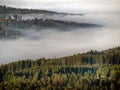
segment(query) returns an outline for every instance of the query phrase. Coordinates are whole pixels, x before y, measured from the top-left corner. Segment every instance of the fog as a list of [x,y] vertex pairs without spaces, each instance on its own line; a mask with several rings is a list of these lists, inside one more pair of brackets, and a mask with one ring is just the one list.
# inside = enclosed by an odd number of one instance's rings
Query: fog
[[54,29],[34,30],[33,29],[27,30],[24,32],[26,35],[18,39],[6,40],[0,40],[0,63],[6,63],[17,60],[28,59],[36,59],[44,57],[48,58],[61,57],[70,55],[78,53],[86,52],[92,49],[97,50],[104,50],[110,48],[115,47],[120,45],[120,21],[119,19],[120,13],[105,13],[101,14],[95,13],[90,13],[82,16],[78,15],[70,15],[53,17],[49,17],[49,18],[53,18],[55,19],[68,21],[81,22],[86,22],[99,24],[103,25],[103,27],[95,28],[79,28],[74,30],[66,31]]
[[49,10],[60,12],[75,13],[81,13],[96,12],[120,12],[120,1],[118,0],[73,0],[72,2],[69,0],[65,1],[61,0],[52,0],[54,2],[51,2],[51,0],[4,0],[0,0],[0,4],[9,6],[13,7],[22,8],[27,8],[31,9],[32,8],[38,9]]
[[32,19],[36,18],[41,19],[51,19],[58,20],[67,21],[71,21],[81,23],[91,23],[105,25],[111,26],[114,27],[112,26],[116,27],[119,26],[120,22],[119,18],[118,18],[120,14],[119,12],[115,13],[111,13],[113,12],[109,13],[91,13],[80,15],[74,14],[76,15],[72,14],[74,15],[68,14],[69,15],[65,14],[34,14],[36,13],[32,14],[24,14],[22,15],[22,19],[26,20],[27,19]]

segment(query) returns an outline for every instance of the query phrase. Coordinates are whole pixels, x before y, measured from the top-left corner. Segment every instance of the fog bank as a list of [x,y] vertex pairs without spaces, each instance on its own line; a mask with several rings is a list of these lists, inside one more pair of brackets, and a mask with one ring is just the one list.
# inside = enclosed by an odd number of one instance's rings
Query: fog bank
[[118,46],[120,45],[120,26],[119,13],[115,14],[106,14],[102,13],[104,14],[88,14],[84,16],[68,16],[56,18],[57,19],[79,22],[93,22],[99,24],[103,24],[104,26],[105,27],[97,28],[85,28],[87,29],[79,28],[74,30],[66,31],[62,31],[55,29],[34,30],[28,30],[25,32],[26,34],[25,36],[18,38],[20,39],[6,40],[0,40],[0,63],[6,63],[17,60],[28,59],[36,59],[44,57],[48,58],[61,57],[74,54],[76,53],[80,53],[88,51],[92,49],[97,50],[102,50]]

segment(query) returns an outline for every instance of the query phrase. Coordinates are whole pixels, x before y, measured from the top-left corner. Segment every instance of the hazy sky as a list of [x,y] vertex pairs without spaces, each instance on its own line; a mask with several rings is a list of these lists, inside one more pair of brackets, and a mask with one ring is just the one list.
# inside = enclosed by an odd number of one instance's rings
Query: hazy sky
[[87,12],[92,11],[97,12],[95,11],[100,12],[119,12],[120,10],[120,0],[0,0],[0,4],[5,5],[16,7],[25,8],[31,8],[44,9],[58,11],[69,12],[73,11],[71,12],[79,12],[77,11]]
[[17,2],[25,2],[29,3],[34,2],[43,2],[41,3],[46,2],[44,3],[49,2],[74,2],[87,3],[94,3],[101,4],[99,3],[104,4],[119,4],[120,2],[120,0],[0,0],[3,2],[9,1],[10,2],[14,2],[12,1]]

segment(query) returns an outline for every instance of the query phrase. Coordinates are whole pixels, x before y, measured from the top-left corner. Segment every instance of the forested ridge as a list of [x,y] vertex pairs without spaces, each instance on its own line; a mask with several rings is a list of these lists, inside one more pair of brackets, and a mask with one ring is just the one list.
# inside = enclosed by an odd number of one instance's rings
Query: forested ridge
[[58,20],[50,19],[44,19],[46,20],[42,19],[40,19],[34,18],[36,19],[21,20],[20,21],[14,20],[9,20],[11,21],[7,20],[3,23],[2,22],[2,27],[6,29],[22,29],[35,28],[39,28],[40,30],[43,29],[49,28],[50,29],[51,28],[63,30],[65,31],[66,30],[70,30],[78,28],[82,28],[95,27],[100,27],[101,25],[94,24],[90,23],[83,23],[71,22]]
[[50,29],[56,29],[62,31],[69,31],[80,28],[90,28],[97,27],[101,27],[101,25],[94,24],[90,23],[81,23],[73,22],[65,21],[50,19],[40,19],[34,18],[36,19],[30,19],[24,20],[20,19],[17,15],[14,15],[14,19],[11,19],[11,17],[9,17],[6,19],[2,17],[0,21],[0,38],[17,38],[21,36],[23,36],[23,31],[29,31],[27,30],[31,29],[40,31],[46,29],[52,30]]
[[30,14],[34,13],[39,14],[37,13],[41,14],[39,13],[46,14],[52,14],[50,15],[57,14],[70,15],[85,15],[83,14],[79,14],[67,13],[63,13],[52,11],[45,10],[33,9],[21,8],[9,7],[4,5],[0,5],[0,14]]
[[75,54],[73,55],[60,58],[53,58],[45,59],[47,58],[42,58],[35,60],[20,60],[6,64],[0,66],[0,89],[3,90],[22,90],[20,89],[27,90],[120,90],[120,47],[115,47],[117,48],[114,48],[102,51],[97,51],[92,50],[86,53],[79,54]]
[[57,12],[49,11],[45,10],[31,9],[22,9],[18,8],[8,7],[4,5],[0,5],[0,14],[25,14],[38,13],[46,13],[53,14],[57,14]]

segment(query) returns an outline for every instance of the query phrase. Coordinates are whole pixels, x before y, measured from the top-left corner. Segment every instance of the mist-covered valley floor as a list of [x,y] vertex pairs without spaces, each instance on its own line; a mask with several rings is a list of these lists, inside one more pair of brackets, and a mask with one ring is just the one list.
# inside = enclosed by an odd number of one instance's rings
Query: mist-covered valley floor
[[71,22],[82,23],[90,23],[95,24],[102,25],[102,27],[98,27],[88,28],[90,27],[84,28],[77,28],[70,30],[67,28],[65,28],[69,30],[61,30],[54,28],[41,29],[37,28],[22,29],[18,28],[18,30],[22,31],[25,35],[20,37],[16,39],[1,39],[0,42],[0,59],[1,59],[0,63],[8,63],[16,60],[31,59],[36,59],[44,57],[47,58],[61,57],[71,55],[77,53],[87,52],[88,51],[92,49],[95,50],[102,50],[118,46],[120,45],[120,22],[119,17],[120,13],[90,13],[82,15],[72,14],[55,14],[51,15],[47,14],[37,14],[33,13],[35,14],[26,14],[22,15],[22,19],[26,20],[28,19],[32,19],[36,18],[41,19],[51,19]]

